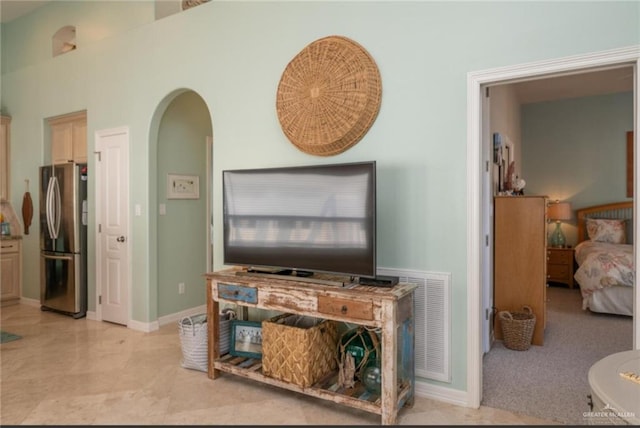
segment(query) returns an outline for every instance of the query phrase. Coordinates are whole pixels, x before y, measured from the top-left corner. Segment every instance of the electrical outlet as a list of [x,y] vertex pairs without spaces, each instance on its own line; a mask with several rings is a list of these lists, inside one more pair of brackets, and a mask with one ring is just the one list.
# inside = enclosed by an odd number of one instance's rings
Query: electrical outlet
[[178,290],[179,294],[184,294],[185,292],[185,284],[183,283],[179,283],[178,286]]

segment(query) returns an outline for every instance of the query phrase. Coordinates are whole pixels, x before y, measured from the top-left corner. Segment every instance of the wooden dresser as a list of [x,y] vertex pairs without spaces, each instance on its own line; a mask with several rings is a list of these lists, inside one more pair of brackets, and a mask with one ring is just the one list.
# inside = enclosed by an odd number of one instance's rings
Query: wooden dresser
[[546,196],[499,196],[494,198],[494,296],[495,318],[494,331],[496,339],[502,339],[501,324],[497,312],[504,310],[521,312],[524,305],[531,307],[536,317],[536,322],[532,341],[533,345],[543,345],[546,320],[546,268],[547,264],[546,227],[546,212],[548,200]]
[[[306,282],[307,278],[297,280],[279,279],[277,275],[254,276],[238,270],[230,269],[206,274],[207,282],[208,354],[208,377],[214,379],[224,372],[362,410],[380,415],[382,424],[396,424],[398,411],[404,406],[412,406],[414,399],[415,385],[414,362],[414,298],[415,284],[401,283],[391,288],[385,288],[353,284],[325,284]],[[336,383],[337,373],[332,373],[311,387],[303,387],[267,376],[262,371],[261,359],[221,355],[219,348],[219,302],[236,304],[240,308],[255,308],[271,310],[362,325],[380,329],[381,349],[381,391],[379,395],[364,392],[357,384],[353,388],[337,387]]]

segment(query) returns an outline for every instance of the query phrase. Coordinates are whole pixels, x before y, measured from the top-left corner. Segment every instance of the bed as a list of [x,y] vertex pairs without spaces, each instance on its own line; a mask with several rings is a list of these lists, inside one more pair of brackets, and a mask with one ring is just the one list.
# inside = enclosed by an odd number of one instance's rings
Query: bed
[[575,259],[578,265],[574,278],[579,285],[583,299],[583,309],[595,312],[633,316],[633,288],[635,284],[635,274],[633,250],[633,202],[629,201],[588,207],[577,210],[578,234],[578,243],[575,248]]

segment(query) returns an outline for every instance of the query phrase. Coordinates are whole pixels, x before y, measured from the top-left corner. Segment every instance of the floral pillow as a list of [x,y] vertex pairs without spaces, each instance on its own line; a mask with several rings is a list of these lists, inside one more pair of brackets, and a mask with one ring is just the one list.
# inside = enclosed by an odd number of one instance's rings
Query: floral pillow
[[625,220],[615,219],[587,219],[586,223],[587,233],[588,237],[593,241],[617,244],[626,244],[626,231]]

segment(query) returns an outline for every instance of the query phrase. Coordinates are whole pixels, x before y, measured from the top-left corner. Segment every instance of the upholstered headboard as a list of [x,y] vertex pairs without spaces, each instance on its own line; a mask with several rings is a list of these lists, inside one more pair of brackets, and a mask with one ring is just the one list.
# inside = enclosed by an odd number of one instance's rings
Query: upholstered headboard
[[588,239],[586,227],[586,218],[612,219],[622,219],[626,220],[626,226],[627,244],[633,243],[633,201],[624,201],[626,202],[611,203],[588,207],[576,210],[578,229],[578,243]]

